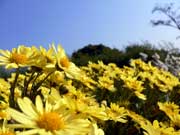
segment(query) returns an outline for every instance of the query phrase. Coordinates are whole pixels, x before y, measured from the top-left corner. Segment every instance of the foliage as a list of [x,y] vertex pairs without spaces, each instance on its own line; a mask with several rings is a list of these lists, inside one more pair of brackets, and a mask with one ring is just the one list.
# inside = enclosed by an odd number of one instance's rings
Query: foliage
[[107,64],[111,62],[112,63],[119,63],[120,59],[121,61],[122,52],[117,49],[112,49],[108,47],[107,47],[102,44],[94,45],[90,44],[80,49],[72,54],[71,59],[75,64],[80,66],[84,66],[88,64],[88,61],[97,62],[98,60],[102,60],[103,62]]
[[[180,96],[179,87],[180,89],[180,83],[179,79],[168,72],[153,66],[150,62],[146,63],[138,59],[131,59],[129,66],[118,67],[115,63],[110,63],[106,64],[99,60],[97,63],[89,62],[87,66],[83,66],[79,67],[69,60],[64,50],[60,45],[56,48],[53,44],[47,51],[44,47],[37,48],[34,46],[30,47],[20,46],[9,51],[0,50],[0,65],[4,65],[6,69],[14,70],[10,77],[6,79],[0,78],[0,117],[1,119],[0,134],[17,135],[63,135],[68,134],[77,135],[110,135],[114,134],[119,135],[163,135],[180,135],[180,112],[179,108],[180,102],[179,100]],[[23,74],[19,72],[22,67],[27,69]]]
[[5,78],[10,77],[10,72],[9,72],[2,66],[0,66],[0,76],[1,78]]
[[112,49],[101,44],[99,45],[88,45],[80,49],[72,54],[71,59],[76,65],[81,66],[85,66],[88,64],[88,60],[89,61],[97,63],[98,61],[99,60],[106,64],[111,63],[115,63],[117,66],[122,67],[125,65],[129,65],[130,58],[131,59],[135,59],[140,57],[139,53],[141,52],[146,53],[149,57],[150,55],[149,59],[152,59],[150,58],[155,52],[158,53],[160,55],[163,62],[167,54],[167,51],[164,49],[158,49],[151,44],[147,42],[141,43],[143,44],[136,43],[128,45],[124,50],[125,51],[121,51],[117,49]]
[[140,58],[140,54],[139,56],[140,53],[144,53],[148,55],[147,61],[149,61],[153,58],[151,56],[156,53],[160,55],[162,61],[163,59],[163,62],[167,53],[167,51],[165,49],[161,48],[159,49],[154,46],[151,43],[145,42],[142,44],[132,44],[126,47],[125,49],[123,62],[121,63],[126,63],[123,65],[127,65],[130,59],[135,59]]

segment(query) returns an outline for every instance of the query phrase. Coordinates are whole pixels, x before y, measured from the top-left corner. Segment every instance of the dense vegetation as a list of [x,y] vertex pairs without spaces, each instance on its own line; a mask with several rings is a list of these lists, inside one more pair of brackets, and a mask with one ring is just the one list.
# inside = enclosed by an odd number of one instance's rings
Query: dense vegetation
[[124,66],[129,64],[130,59],[133,59],[140,58],[140,53],[144,53],[148,55],[148,60],[150,60],[152,55],[156,53],[159,54],[161,60],[164,61],[166,56],[168,52],[166,48],[158,48],[149,43],[145,42],[146,43],[138,44],[131,44],[127,46],[124,50],[119,50],[115,48],[113,48],[113,49],[102,44],[94,45],[88,45],[72,53],[71,59],[76,65],[80,66],[84,66],[88,64],[88,61],[95,62],[95,63],[99,61],[98,60],[102,61],[106,64],[110,63],[114,63],[120,67]]

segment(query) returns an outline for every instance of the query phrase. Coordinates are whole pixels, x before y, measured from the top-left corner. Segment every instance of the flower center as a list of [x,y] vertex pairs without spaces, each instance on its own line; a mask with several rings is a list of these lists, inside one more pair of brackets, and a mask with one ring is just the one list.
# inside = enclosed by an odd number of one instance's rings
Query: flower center
[[15,135],[13,132],[7,131],[4,133],[0,133],[0,135]]
[[63,57],[62,59],[61,57],[60,64],[63,66],[61,67],[65,67],[68,68],[70,64],[69,59],[67,57]]
[[17,64],[22,64],[26,62],[27,60],[27,59],[26,55],[22,54],[12,53],[12,62],[15,62]]
[[[0,119],[2,119],[7,118],[7,114],[4,112],[0,112]],[[0,135],[1,135],[1,134],[0,133]]]
[[37,121],[37,125],[41,128],[43,128],[47,130],[48,131],[52,131],[64,128],[64,122],[62,118],[55,112],[48,112],[46,113],[45,113],[42,115],[40,117]]

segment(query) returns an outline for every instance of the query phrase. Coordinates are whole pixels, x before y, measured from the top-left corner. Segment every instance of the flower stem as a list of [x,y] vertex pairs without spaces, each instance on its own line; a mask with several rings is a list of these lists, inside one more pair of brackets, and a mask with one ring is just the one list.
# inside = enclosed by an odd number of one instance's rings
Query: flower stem
[[10,95],[9,99],[10,107],[13,107],[14,109],[15,105],[15,99],[14,101],[15,91],[14,93],[16,85],[19,74],[19,68],[16,69],[16,74],[15,79],[12,85],[11,86],[10,91]]

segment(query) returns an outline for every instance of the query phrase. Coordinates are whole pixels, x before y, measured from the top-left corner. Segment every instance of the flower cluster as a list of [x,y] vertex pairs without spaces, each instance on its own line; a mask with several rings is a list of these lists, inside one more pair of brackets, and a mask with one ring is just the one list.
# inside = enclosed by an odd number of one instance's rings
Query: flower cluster
[[[0,102],[0,117],[2,121],[2,127],[0,134],[16,135],[62,135],[66,134],[79,135],[103,135],[104,133],[103,129],[99,128],[101,122],[110,120],[114,120],[122,123],[126,122],[127,113],[125,108],[117,106],[115,110],[113,106],[104,106],[98,103],[92,95],[85,93],[85,89],[91,92],[95,82],[90,78],[79,68],[73,63],[69,59],[65,53],[64,49],[59,45],[57,48],[52,44],[48,50],[42,47],[38,48],[34,46],[31,47],[21,46],[12,49],[12,51],[4,50],[0,50],[0,65],[4,65],[6,69],[10,69],[16,71],[12,73],[10,78],[6,79],[0,78],[0,91],[1,95]],[[26,72],[22,74],[20,71],[21,68],[25,68]]]
[[[8,70],[12,70],[12,75],[8,78],[0,78],[0,135],[83,135],[125,134],[150,135],[179,135],[180,131],[179,96],[179,89],[180,83],[178,79],[170,73],[157,68],[148,63],[144,63],[139,59],[131,61],[130,66],[125,66],[121,68],[110,62],[107,66],[102,62],[95,63],[89,62],[89,66],[80,67],[76,66],[67,56],[62,46],[51,45],[48,50],[42,47],[37,48],[36,46],[29,47],[21,45],[11,51],[7,50],[0,50],[0,65],[4,66]],[[21,73],[22,68],[26,71]]]

